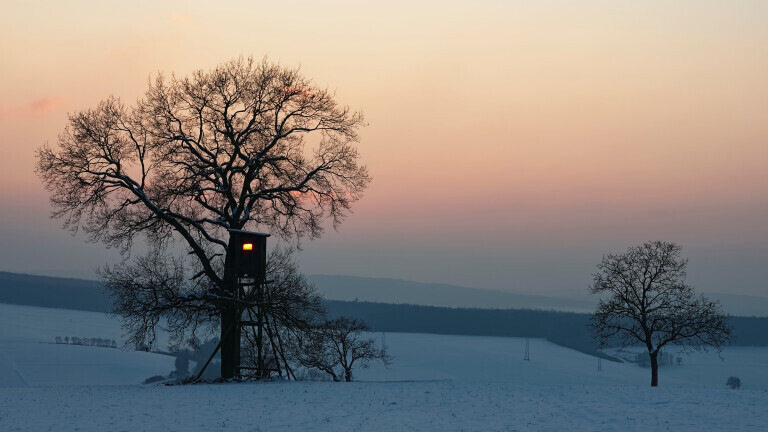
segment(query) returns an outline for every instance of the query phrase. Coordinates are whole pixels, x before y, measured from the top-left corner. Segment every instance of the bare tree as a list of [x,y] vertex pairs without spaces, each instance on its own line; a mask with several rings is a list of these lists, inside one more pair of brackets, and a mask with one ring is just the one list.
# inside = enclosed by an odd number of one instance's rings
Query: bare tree
[[[184,78],[159,76],[150,84],[145,96],[130,108],[113,96],[99,103],[96,108],[74,113],[55,147],[45,145],[37,151],[36,171],[51,195],[52,216],[63,220],[66,229],[86,231],[91,241],[102,241],[128,255],[136,236],[143,235],[150,247],[149,255],[101,271],[101,276],[117,299],[117,313],[124,318],[134,341],[152,340],[160,319],[168,319],[179,340],[192,339],[200,323],[218,325],[218,314],[233,303],[234,275],[224,272],[229,229],[263,230],[287,239],[315,238],[322,234],[324,220],[337,227],[371,180],[357,153],[358,129],[365,124],[362,115],[336,103],[334,94],[315,85],[296,70],[263,61],[240,58]],[[173,255],[180,245],[188,254],[184,257]]]
[[673,243],[656,241],[630,248],[623,254],[604,256],[590,288],[590,294],[607,294],[599,300],[596,311],[590,320],[589,327],[601,346],[614,343],[624,346],[640,343],[647,347],[652,373],[651,386],[658,386],[658,354],[663,347],[669,344],[676,344],[685,349],[705,349],[711,346],[719,351],[731,339],[731,329],[728,323],[729,317],[720,310],[719,303],[694,294],[694,289],[685,283],[687,260],[681,257],[682,247]]
[[334,381],[341,381],[342,377],[347,382],[351,382],[353,378],[352,371],[356,364],[363,368],[367,368],[372,361],[380,361],[387,366],[391,360],[385,346],[377,347],[376,340],[369,337],[364,337],[364,333],[372,331],[366,322],[346,317],[341,317],[333,320],[326,321],[319,330],[320,335],[313,337],[309,342],[310,346],[302,352],[301,362],[305,367],[318,369],[330,375]]
[[[245,302],[259,305],[264,320],[261,335],[256,327],[244,333],[244,342],[243,363],[255,368],[256,377],[264,378],[274,373],[292,379],[296,379],[295,370],[299,365],[299,361],[297,348],[302,340],[308,340],[316,334],[315,329],[319,327],[325,319],[326,313],[321,297],[314,286],[308,282],[299,270],[293,258],[293,250],[288,248],[277,248],[268,256],[267,267],[267,279],[272,282],[265,286],[260,294],[252,293],[244,298]],[[254,313],[248,308],[244,317],[253,321]]]
[[155,343],[157,328],[170,332],[172,349],[178,349],[180,345],[188,345],[197,348],[200,339],[206,339],[212,335],[218,324],[219,306],[222,300],[208,284],[205,278],[190,279],[190,274],[185,267],[185,259],[167,256],[154,249],[149,255],[139,257],[131,263],[127,262],[99,269],[99,273],[113,301],[112,312],[120,317],[127,335],[126,346],[150,346]]

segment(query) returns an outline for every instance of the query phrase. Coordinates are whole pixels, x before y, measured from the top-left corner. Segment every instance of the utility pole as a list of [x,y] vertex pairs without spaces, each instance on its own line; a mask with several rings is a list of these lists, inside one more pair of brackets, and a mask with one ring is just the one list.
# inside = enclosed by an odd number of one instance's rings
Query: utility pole
[[526,338],[525,353],[524,361],[530,361],[530,353],[529,338]]

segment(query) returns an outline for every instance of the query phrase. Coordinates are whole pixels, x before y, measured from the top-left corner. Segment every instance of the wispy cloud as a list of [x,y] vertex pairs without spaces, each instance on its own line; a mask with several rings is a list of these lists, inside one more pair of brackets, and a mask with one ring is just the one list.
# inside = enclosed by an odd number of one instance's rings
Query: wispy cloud
[[58,97],[45,97],[36,100],[24,106],[18,106],[4,107],[0,106],[0,119],[4,118],[19,117],[34,117],[41,116],[66,105],[68,100]]
[[30,114],[35,115],[43,114],[60,107],[66,104],[66,99],[57,97],[46,97],[34,101],[28,105],[26,109]]
[[192,20],[188,17],[180,12],[172,12],[169,17],[169,21],[175,24],[184,25],[182,26],[187,26],[192,24]]

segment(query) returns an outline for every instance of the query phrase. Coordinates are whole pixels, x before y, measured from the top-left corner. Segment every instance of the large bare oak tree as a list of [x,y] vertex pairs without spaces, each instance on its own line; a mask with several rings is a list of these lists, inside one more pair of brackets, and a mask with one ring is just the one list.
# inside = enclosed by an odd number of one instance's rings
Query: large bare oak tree
[[[217,325],[221,310],[232,303],[233,275],[224,273],[229,229],[264,231],[292,241],[320,236],[325,222],[338,226],[371,181],[357,151],[358,131],[364,124],[363,115],[337,103],[333,93],[312,83],[297,70],[271,63],[240,58],[183,78],[161,74],[151,81],[144,97],[131,107],[112,96],[91,109],[73,113],[56,146],[45,145],[37,151],[37,173],[50,193],[54,217],[62,219],[66,228],[87,233],[92,241],[101,241],[128,254],[136,237],[142,234],[150,247],[149,255],[100,271],[117,302],[115,312],[123,317],[135,342],[152,341],[158,322],[169,322],[178,342],[191,338],[202,323]],[[188,254],[177,254],[180,245]]]
[[710,346],[718,350],[731,339],[731,329],[728,323],[729,317],[720,310],[719,303],[694,294],[694,289],[685,283],[687,262],[681,255],[682,249],[678,244],[656,241],[629,248],[625,253],[604,256],[590,288],[591,294],[603,294],[588,326],[601,345],[616,344],[624,346],[640,343],[646,347],[649,355],[652,374],[651,386],[658,386],[658,354],[663,347],[674,344],[686,349],[705,349]]

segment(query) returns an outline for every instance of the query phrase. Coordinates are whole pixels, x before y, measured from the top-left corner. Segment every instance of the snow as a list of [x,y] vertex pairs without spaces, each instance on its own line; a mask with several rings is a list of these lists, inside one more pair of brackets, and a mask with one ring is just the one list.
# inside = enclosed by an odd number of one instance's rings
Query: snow
[[150,376],[161,374],[165,375],[174,369],[175,358],[158,354],[101,347],[54,343],[56,336],[67,337],[114,339],[119,346],[122,346],[120,322],[105,314],[89,312],[0,304],[0,387],[31,386],[73,386],[138,384]]
[[468,431],[556,431],[579,430],[606,431],[691,431],[706,430],[753,431],[766,430],[766,394],[762,392],[621,386],[541,386],[422,381],[410,382],[370,383],[282,382],[164,387],[160,386],[129,386],[25,388],[5,389],[0,397],[0,424],[3,430],[110,431],[160,430],[165,431],[287,431],[388,431],[405,430]]
[[[729,376],[738,376],[742,382],[742,389],[755,389],[768,391],[768,347],[744,347],[738,346],[726,347],[720,355],[715,351],[694,351],[687,353],[683,353],[680,347],[670,346],[665,348],[662,352],[671,352],[675,358],[679,356],[682,360],[681,366],[672,366],[660,367],[659,373],[660,385],[664,386],[705,387],[717,388],[723,385]],[[647,351],[642,347],[637,347],[624,350],[638,352],[646,355]],[[632,365],[643,372],[644,377],[650,378],[650,369],[645,369]]]
[[[683,357],[682,365],[661,368],[659,388],[649,387],[650,371],[633,364],[601,361],[602,371],[597,371],[598,359],[537,339],[529,340],[530,361],[524,360],[526,339],[389,333],[375,337],[385,339],[394,360],[390,369],[378,366],[356,371],[354,383],[284,381],[177,386],[139,385],[146,377],[171,372],[174,358],[152,353],[52,343],[56,335],[121,339],[119,322],[103,314],[5,305],[0,304],[0,431],[139,431],[143,430],[182,431],[210,430],[255,431],[311,430],[316,431],[472,430],[476,431],[605,430],[637,431],[768,430],[768,348],[728,347],[722,360],[714,353],[698,353]],[[739,376],[744,384],[739,391],[725,388],[727,376]]]
[[120,342],[122,332],[118,321],[108,315],[102,313],[4,304],[0,303],[0,340],[5,341],[12,340],[25,341],[54,342],[55,336],[99,337],[114,339]]

